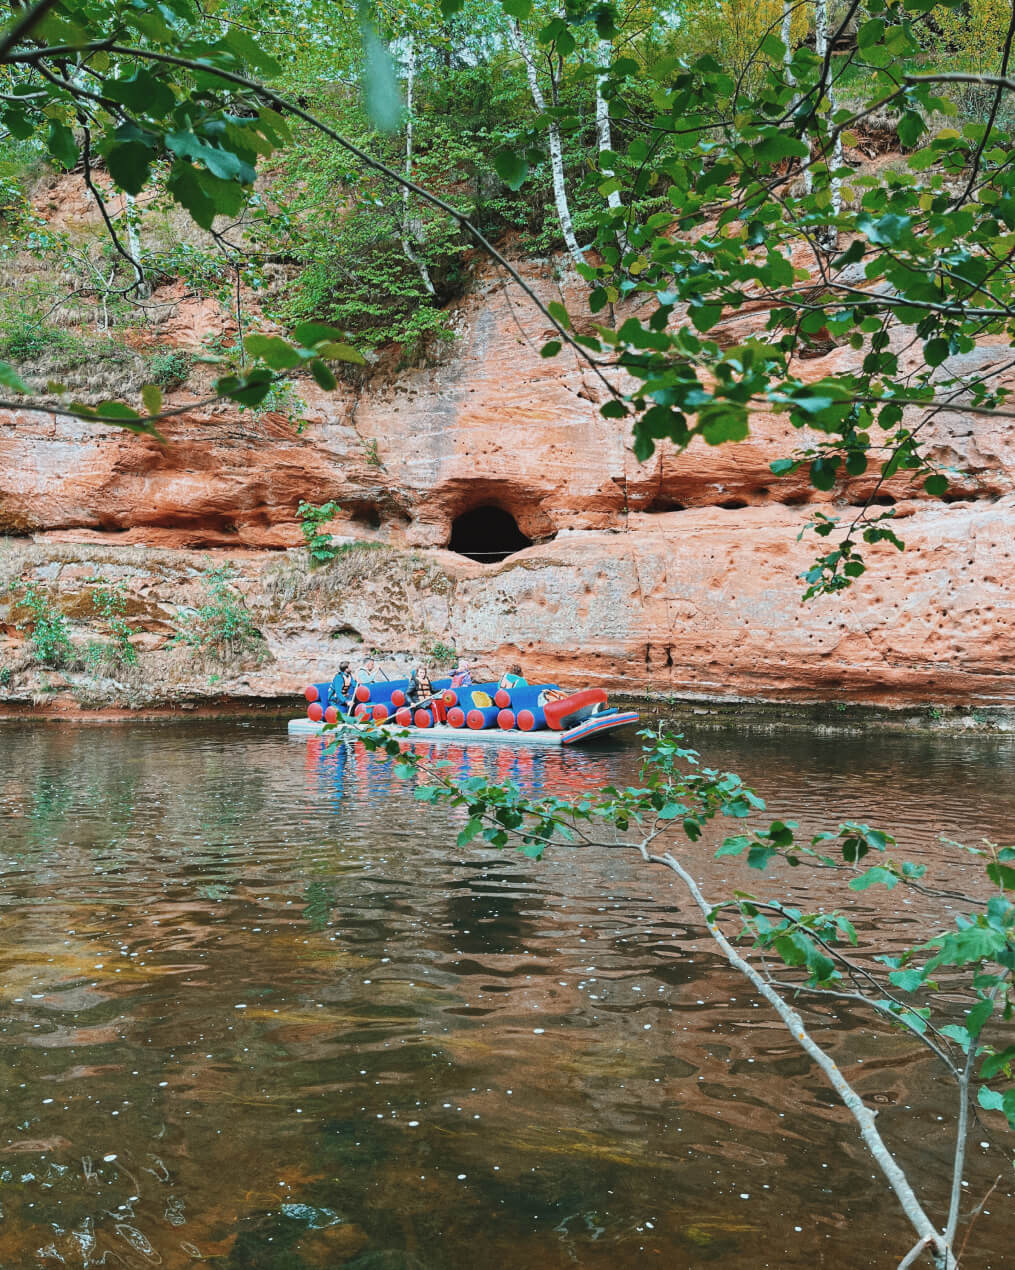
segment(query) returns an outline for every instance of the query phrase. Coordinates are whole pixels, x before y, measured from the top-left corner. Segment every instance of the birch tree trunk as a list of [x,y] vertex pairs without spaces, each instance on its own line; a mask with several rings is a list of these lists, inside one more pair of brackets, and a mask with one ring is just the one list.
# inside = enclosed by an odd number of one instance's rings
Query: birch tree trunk
[[788,83],[795,84],[795,79],[791,67],[792,58],[791,39],[791,31],[793,8],[791,0],[783,0],[782,10],[781,39],[784,46],[783,62],[785,77]]
[[[602,85],[606,76],[601,72],[596,79],[596,128],[598,147],[601,156],[612,151],[612,135],[608,104],[602,92]],[[607,66],[612,58],[612,44],[607,40],[600,40],[597,49],[597,63],[600,67]],[[612,190],[607,197],[608,206],[613,211],[621,211],[623,204],[618,190]],[[622,254],[629,249],[626,235],[621,228],[617,234],[617,241]],[[600,168],[604,175],[609,176],[615,175],[611,162],[600,159]]]
[[126,227],[127,249],[132,259],[136,275],[136,283],[135,288],[138,298],[145,299],[149,297],[151,292],[141,265],[141,251],[140,238],[136,216],[136,197],[126,192],[124,196],[124,220]]
[[[410,191],[406,185],[402,190],[402,245],[404,254],[409,261],[416,266],[425,289],[430,296],[435,295],[435,291],[426,263],[416,254],[412,244],[413,232],[410,213]],[[409,37],[408,49],[406,101],[407,120],[406,124],[405,171],[406,180],[412,179],[413,128],[413,96],[416,60],[413,37]]]
[[[552,117],[548,122],[549,147],[555,206],[566,247],[576,264],[585,264],[584,253],[575,236],[565,186],[561,137],[558,119]],[[515,45],[525,64],[530,91],[535,105],[540,112],[545,113],[547,108],[545,97],[539,84],[534,57],[526,42],[521,29],[520,22],[516,19],[510,27]]]
[[[824,60],[828,51],[828,13],[827,0],[816,0],[815,13],[815,48],[818,58]],[[829,166],[832,171],[842,166],[843,156],[841,131],[836,131],[831,155],[826,158]],[[832,178],[830,185],[832,215],[838,215],[841,210],[841,181],[837,178]],[[832,227],[828,227],[822,236],[822,245],[829,250],[836,248],[838,238],[837,231]],[[825,95],[828,99],[828,113],[833,116],[836,108],[833,89],[829,83],[825,90]],[[808,168],[808,194],[811,188],[810,173]]]

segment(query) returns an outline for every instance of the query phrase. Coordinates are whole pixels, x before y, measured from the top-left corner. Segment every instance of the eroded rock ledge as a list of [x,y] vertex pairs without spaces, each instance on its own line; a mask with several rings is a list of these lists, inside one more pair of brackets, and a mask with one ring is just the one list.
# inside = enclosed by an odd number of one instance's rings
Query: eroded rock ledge
[[921,506],[904,520],[905,554],[878,548],[858,598],[826,598],[801,606],[799,573],[810,560],[810,545],[796,540],[806,510],[776,506],[731,510],[711,508],[632,518],[629,532],[577,531],[531,547],[498,565],[480,565],[446,552],[357,545],[323,568],[309,570],[304,552],[232,552],[236,584],[264,640],[259,650],[221,661],[169,644],[180,605],[198,605],[208,554],[167,549],[0,541],[0,583],[35,581],[71,616],[79,644],[100,626],[89,600],[94,577],[123,582],[142,654],[139,665],[119,680],[28,668],[10,591],[0,604],[0,659],[15,670],[0,697],[12,702],[70,693],[81,704],[146,706],[229,696],[256,701],[297,693],[308,680],[332,675],[338,659],[374,648],[396,655],[440,642],[499,666],[518,659],[530,677],[600,684],[616,692],[666,694],[696,700],[1015,706],[1015,601],[1009,585],[1015,553],[1015,494],[988,505]]

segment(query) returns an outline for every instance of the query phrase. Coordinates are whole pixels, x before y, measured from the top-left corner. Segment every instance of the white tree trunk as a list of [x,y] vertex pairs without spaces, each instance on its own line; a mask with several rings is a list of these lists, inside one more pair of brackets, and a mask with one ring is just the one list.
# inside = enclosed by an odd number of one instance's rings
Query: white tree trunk
[[[561,137],[559,123],[555,117],[548,121],[549,148],[555,205],[565,244],[575,263],[585,264],[584,253],[575,236],[565,186]],[[545,114],[547,108],[545,99],[539,83],[534,59],[522,33],[520,23],[516,18],[511,28],[515,45],[525,64],[530,91],[536,108]]]
[[[414,251],[411,240],[415,236],[411,226],[410,203],[410,192],[407,186],[403,186],[402,193],[403,210],[402,219],[402,244],[404,253],[407,259],[416,266],[425,289],[430,296],[435,295],[435,290],[426,264]],[[412,179],[413,129],[413,95],[416,63],[414,45],[414,40],[410,35],[408,49],[406,99],[407,119],[406,123],[405,172],[406,181]]]
[[788,83],[795,84],[795,80],[791,68],[792,57],[791,40],[791,31],[793,8],[791,0],[783,0],[782,13],[781,40],[784,46],[783,62],[785,77]]
[[150,288],[147,283],[141,264],[141,249],[140,238],[136,216],[136,198],[127,192],[124,196],[124,219],[126,227],[127,249],[132,259],[136,273],[136,293],[139,299],[147,299],[150,295]]
[[[828,13],[827,0],[816,0],[815,13],[815,48],[818,58],[824,60],[828,50]],[[835,170],[842,166],[843,152],[841,132],[836,131],[832,153],[827,160],[830,169]],[[841,181],[833,176],[830,183],[831,209],[833,215],[838,215],[841,210]],[[828,249],[834,249],[837,244],[838,234],[834,228],[829,227],[822,237],[822,244]],[[836,108],[833,89],[829,83],[825,95],[828,99],[828,114],[833,115]],[[810,173],[808,168],[808,193],[811,187]]]
[[[601,156],[605,153],[612,152],[612,135],[608,104],[602,92],[602,85],[606,74],[600,73],[596,79],[596,127],[598,147]],[[612,59],[612,46],[609,40],[600,40],[597,49],[597,62],[600,67],[607,66]],[[608,193],[607,200],[609,208],[614,211],[620,211],[623,205],[619,192],[615,190]],[[628,251],[628,241],[622,229],[617,234],[617,241],[622,253]],[[607,176],[614,176],[612,163],[601,159],[600,170]]]

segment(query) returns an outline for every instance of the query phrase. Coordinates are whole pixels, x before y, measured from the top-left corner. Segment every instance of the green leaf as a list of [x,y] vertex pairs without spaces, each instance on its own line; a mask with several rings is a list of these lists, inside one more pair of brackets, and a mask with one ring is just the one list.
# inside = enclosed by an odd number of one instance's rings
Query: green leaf
[[188,129],[165,133],[166,147],[179,157],[200,161],[213,176],[225,181],[238,181],[244,184],[252,184],[256,175],[255,169],[231,150],[210,143]]
[[1015,890],[1015,868],[992,861],[986,867],[986,872],[991,881],[996,885],[1005,890]]
[[726,838],[722,845],[715,852],[716,857],[740,855],[752,845],[750,838],[744,835],[739,835]]
[[986,999],[977,1004],[967,1013],[966,1026],[970,1034],[974,1038],[978,1037],[983,1027],[993,1012],[994,1002],[990,999]]
[[566,307],[558,301],[550,301],[547,305],[547,309],[550,314],[564,330],[570,329],[571,323]]
[[923,972],[917,969],[904,969],[891,972],[889,976],[890,982],[904,992],[915,992],[924,985],[925,979]]
[[144,114],[150,117],[162,117],[168,114],[176,104],[176,97],[167,83],[140,67],[129,77],[106,80],[103,87],[104,94],[113,100],[125,104],[134,114]]
[[262,360],[273,370],[281,370],[292,369],[302,364],[303,360],[298,351],[285,340],[278,337],[258,334],[252,334],[244,340],[245,348],[252,357]]
[[701,411],[698,431],[707,444],[714,445],[745,440],[749,434],[749,426],[745,410],[739,405],[717,402]]
[[1003,1095],[998,1091],[992,1090],[986,1086],[982,1086],[978,1089],[977,1096],[977,1101],[982,1108],[989,1110],[1003,1110]]
[[162,408],[163,395],[161,388],[153,384],[143,385],[141,392],[142,399],[149,416],[154,416],[159,414]]
[[77,164],[79,156],[79,150],[72,130],[58,121],[54,120],[50,124],[47,141],[47,145],[49,152],[66,170],[70,170]]
[[32,390],[23,381],[12,366],[5,362],[0,362],[0,385],[11,389],[18,393],[31,394]]
[[340,361],[360,365],[366,365],[366,359],[358,350],[346,343],[333,341],[327,341],[317,346],[317,351],[322,358],[333,361]]
[[893,888],[899,880],[894,873],[882,866],[874,866],[861,875],[852,879],[849,883],[849,889],[856,891],[863,891],[874,885],[883,885],[889,889]]
[[810,482],[815,488],[826,491],[834,488],[839,461],[837,457],[833,456],[820,456],[811,463],[809,471]]
[[1000,1072],[1008,1069],[1015,1060],[1015,1046],[1010,1046],[1001,1052],[991,1055],[984,1059],[979,1075],[981,1079],[986,1080],[992,1078]]
[[949,483],[946,477],[940,474],[933,474],[927,478],[924,484],[924,488],[928,495],[935,497],[941,497],[947,492]]
[[319,386],[326,391],[334,391],[337,386],[337,381],[333,373],[323,360],[316,358],[309,363],[310,372]]
[[551,358],[556,356],[560,353],[562,346],[561,342],[557,340],[550,340],[543,345],[540,351],[541,358]]
[[114,141],[106,147],[105,154],[107,168],[115,183],[122,189],[132,195],[137,195],[142,191],[149,179],[151,164],[155,156],[154,152],[143,142],[136,140]]
[[345,332],[335,327],[318,323],[307,322],[296,325],[292,332],[293,339],[307,348],[315,348],[323,342],[336,340],[342,342],[345,338]]
[[968,1052],[972,1039],[969,1032],[966,1027],[956,1024],[947,1024],[938,1029],[941,1034],[956,1042],[962,1048],[964,1052]]
[[518,190],[525,181],[529,173],[529,165],[524,156],[509,148],[503,147],[495,152],[493,156],[494,167],[501,180],[512,190]]
[[483,827],[484,821],[478,817],[472,817],[458,835],[456,840],[459,847],[465,846],[477,836]]
[[722,315],[722,306],[718,304],[700,304],[689,307],[688,315],[695,328],[700,332],[705,332],[712,328],[720,319]]

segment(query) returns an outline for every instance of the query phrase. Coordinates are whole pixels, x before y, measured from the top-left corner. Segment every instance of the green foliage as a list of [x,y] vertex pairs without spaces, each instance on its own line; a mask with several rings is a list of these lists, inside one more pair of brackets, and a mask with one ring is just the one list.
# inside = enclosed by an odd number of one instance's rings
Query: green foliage
[[263,638],[243,600],[232,584],[236,571],[232,564],[208,568],[203,575],[204,603],[192,611],[178,610],[178,629],[170,643],[206,653],[225,661],[250,649],[260,649]]
[[11,685],[13,674],[11,667],[5,665],[0,668],[0,688],[6,689]]
[[28,609],[28,615],[16,624],[18,629],[30,632],[30,646],[34,659],[40,664],[56,668],[63,666],[72,658],[73,651],[67,619],[43,591],[30,583],[25,585],[19,598],[17,607],[22,610]]
[[126,617],[128,605],[125,584],[121,582],[112,584],[98,576],[88,580],[95,585],[91,595],[92,607],[103,618],[113,639],[112,660],[123,665],[134,665],[137,661],[137,653],[131,640],[139,632],[130,625]]
[[297,510],[297,514],[301,522],[301,528],[311,561],[312,566],[327,563],[334,559],[338,553],[330,533],[323,530],[323,525],[329,522],[340,509],[333,500],[319,506],[302,500]]
[[[298,394],[292,381],[281,377],[273,382],[267,394],[255,409],[256,413],[259,417],[271,412],[284,415],[288,423],[293,426],[297,433],[303,433],[307,423],[305,416],[307,402]],[[248,408],[240,407],[241,413]]]
[[189,375],[192,363],[192,356],[182,349],[167,348],[148,355],[147,360],[148,373],[153,384],[166,391],[171,391],[184,383]]
[[455,653],[455,644],[445,644],[445,641],[438,639],[429,639],[420,641],[419,648],[419,655],[435,665],[455,665],[459,659],[459,654]]

